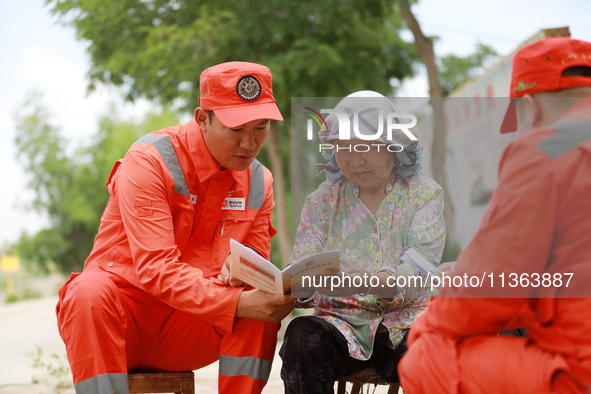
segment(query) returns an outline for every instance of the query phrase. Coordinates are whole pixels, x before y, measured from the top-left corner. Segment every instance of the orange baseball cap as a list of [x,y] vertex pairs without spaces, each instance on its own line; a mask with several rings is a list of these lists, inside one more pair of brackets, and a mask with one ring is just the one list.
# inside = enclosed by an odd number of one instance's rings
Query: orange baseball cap
[[227,127],[236,127],[258,119],[284,120],[275,102],[272,90],[272,77],[270,69],[265,66],[253,63],[236,61],[224,63],[210,67],[203,71],[200,77],[200,95],[199,102],[202,109],[214,111],[219,120]]
[[[533,93],[558,90],[584,86],[591,86],[591,77],[581,76],[562,76],[563,71],[568,68],[578,66],[584,66],[591,67],[591,43],[566,37],[553,37],[543,39],[524,47],[517,51],[513,58],[510,97],[514,98]],[[501,133],[507,133],[515,131],[517,127],[517,117],[513,98],[510,103],[501,126]]]

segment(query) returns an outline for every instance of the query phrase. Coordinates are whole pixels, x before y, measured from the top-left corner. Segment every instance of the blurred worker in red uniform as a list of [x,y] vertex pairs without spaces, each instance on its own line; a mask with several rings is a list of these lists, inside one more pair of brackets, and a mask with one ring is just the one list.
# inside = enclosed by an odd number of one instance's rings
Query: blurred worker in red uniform
[[[564,37],[540,40],[519,50],[512,61],[511,102],[501,128],[501,132],[518,131],[519,135],[506,147],[500,163],[499,182],[478,232],[458,259],[453,275],[487,275],[485,288],[458,287],[442,289],[424,314],[418,318],[408,336],[408,352],[399,365],[402,387],[406,393],[587,393],[591,385],[591,316],[591,181],[591,43]],[[526,328],[527,337],[497,335],[500,329]],[[496,281],[492,286],[488,277],[491,273]],[[503,289],[500,277],[502,273],[505,279]]]
[[283,121],[273,96],[271,72],[267,67],[253,63],[229,62],[208,68],[200,76],[200,106],[189,122],[148,134],[137,141],[114,167],[107,184],[110,195],[93,248],[82,273],[75,273],[61,289],[57,312],[60,333],[65,343],[77,393],[127,393],[127,370],[154,370],[175,371],[194,370],[220,360],[219,393],[260,393],[269,376],[280,321],[293,309],[293,298],[228,285],[218,278],[229,253],[229,241],[232,237],[269,259],[271,238],[275,232],[271,223],[273,198],[271,173],[255,159],[270,130],[270,120]]

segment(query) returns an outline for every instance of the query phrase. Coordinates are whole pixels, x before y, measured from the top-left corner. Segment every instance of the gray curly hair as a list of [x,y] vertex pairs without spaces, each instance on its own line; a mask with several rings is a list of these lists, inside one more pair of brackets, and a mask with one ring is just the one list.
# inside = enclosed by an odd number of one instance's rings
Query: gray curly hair
[[[339,138],[339,120],[335,112],[339,111],[348,115],[352,125],[355,113],[358,113],[358,130],[364,135],[376,135],[380,129],[384,130],[377,140],[387,145],[397,145],[402,147],[401,151],[395,152],[396,160],[394,171],[397,175],[406,178],[417,175],[420,169],[420,162],[422,147],[417,140],[412,140],[401,131],[397,131],[391,135],[391,139],[388,139],[384,127],[380,124],[384,118],[385,113],[397,112],[395,106],[388,98],[377,92],[369,90],[363,90],[351,94],[342,99],[326,119],[326,126],[323,126],[319,132],[319,138],[322,142],[327,143]],[[328,179],[333,183],[343,176],[342,172],[336,160],[335,152],[329,153],[323,151],[323,156],[330,161],[326,164],[318,164],[314,167],[325,171]]]

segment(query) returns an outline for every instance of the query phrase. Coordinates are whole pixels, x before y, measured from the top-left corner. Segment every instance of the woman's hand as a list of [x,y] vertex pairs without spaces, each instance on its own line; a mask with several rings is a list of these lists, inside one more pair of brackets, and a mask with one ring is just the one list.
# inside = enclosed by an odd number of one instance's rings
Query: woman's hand
[[331,270],[327,270],[329,277],[323,277],[323,282],[324,286],[316,288],[315,290],[322,294],[334,297],[346,297],[358,294],[366,294],[370,287],[369,283],[372,275],[369,271],[354,267],[346,270],[347,271]]
[[456,264],[456,261],[451,261],[453,262],[448,262],[440,264],[437,268],[440,274],[437,276],[441,277],[443,274],[450,275],[454,269]]

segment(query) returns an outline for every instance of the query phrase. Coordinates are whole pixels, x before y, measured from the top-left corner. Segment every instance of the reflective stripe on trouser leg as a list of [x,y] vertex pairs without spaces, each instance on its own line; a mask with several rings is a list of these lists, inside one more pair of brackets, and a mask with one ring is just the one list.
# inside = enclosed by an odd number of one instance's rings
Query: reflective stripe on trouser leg
[[119,394],[128,394],[129,392],[127,373],[105,373],[107,374],[98,375],[75,384],[74,387],[77,394],[106,394],[110,393]]
[[[60,290],[60,298],[56,310],[59,330],[66,347],[68,357],[75,385],[85,381],[93,382],[92,378],[104,375],[126,375],[127,370],[126,355],[125,313],[120,291],[112,280],[106,274],[98,272],[86,272],[73,276]],[[97,391],[99,387],[106,387],[102,383],[106,376],[102,378],[97,378],[94,390],[81,392],[105,393]],[[120,382],[121,377],[114,380]]]
[[280,325],[276,323],[271,323],[245,318],[239,318],[235,320],[232,333],[225,333],[222,338],[220,349],[220,359],[219,394],[239,393],[244,394],[260,394],[268,380],[275,351],[277,335]]
[[244,375],[254,379],[267,381],[271,372],[272,362],[254,357],[237,357],[222,355],[221,354],[219,362],[219,374],[225,376],[232,377]]

